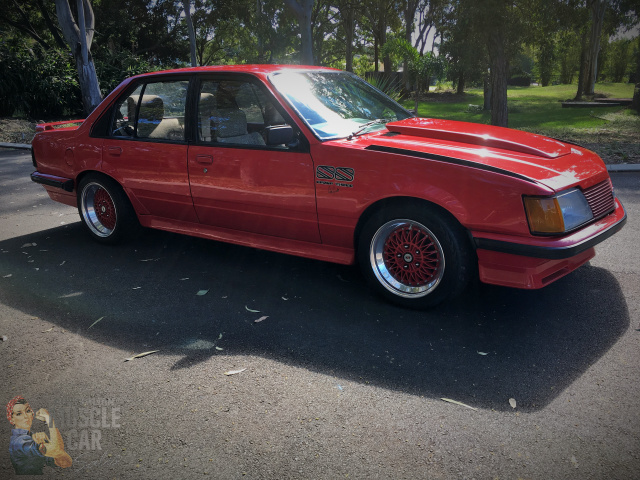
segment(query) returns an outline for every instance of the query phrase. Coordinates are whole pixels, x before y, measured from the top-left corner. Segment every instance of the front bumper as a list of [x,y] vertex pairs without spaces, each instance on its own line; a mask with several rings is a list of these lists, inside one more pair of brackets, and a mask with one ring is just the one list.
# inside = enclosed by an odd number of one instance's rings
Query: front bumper
[[616,208],[611,214],[575,232],[561,238],[547,237],[543,238],[529,237],[525,241],[502,235],[473,234],[477,251],[480,280],[486,283],[525,289],[536,289],[544,287],[574,270],[595,256],[594,246],[607,239],[621,229],[626,222],[627,217],[622,203],[616,198]]

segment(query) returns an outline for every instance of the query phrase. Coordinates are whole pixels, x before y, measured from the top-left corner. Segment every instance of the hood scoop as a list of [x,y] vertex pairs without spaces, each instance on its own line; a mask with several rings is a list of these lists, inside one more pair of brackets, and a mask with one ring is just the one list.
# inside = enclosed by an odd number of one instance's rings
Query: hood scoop
[[498,149],[521,153],[549,159],[553,159],[570,153],[570,147],[556,140],[530,133],[487,125],[438,119],[422,118],[411,118],[400,121],[388,123],[386,127],[390,132],[417,137],[448,141],[457,143]]

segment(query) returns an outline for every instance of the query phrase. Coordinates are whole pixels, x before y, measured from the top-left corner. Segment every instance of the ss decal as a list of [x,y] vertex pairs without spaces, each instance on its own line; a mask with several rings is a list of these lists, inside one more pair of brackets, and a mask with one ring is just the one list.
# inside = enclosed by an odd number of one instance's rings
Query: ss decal
[[350,183],[354,181],[355,174],[354,169],[347,167],[338,167],[322,165],[316,168],[316,184],[334,185],[340,187],[352,188],[354,186]]

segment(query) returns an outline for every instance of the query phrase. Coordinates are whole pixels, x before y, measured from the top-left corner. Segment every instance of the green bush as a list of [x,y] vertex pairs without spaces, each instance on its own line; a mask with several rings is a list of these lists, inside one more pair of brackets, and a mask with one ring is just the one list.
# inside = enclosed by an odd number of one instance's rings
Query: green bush
[[32,50],[21,46],[4,44],[0,52],[0,71],[4,72],[0,79],[0,115],[6,116],[20,114],[33,118],[52,118],[67,115],[76,115],[82,111],[80,92],[75,66],[71,55],[57,51]]
[[105,97],[125,79],[132,76],[153,71],[161,70],[161,67],[153,65],[145,59],[134,55],[130,52],[121,50],[113,51],[104,49],[97,52],[94,56],[96,71],[99,81],[102,95]]
[[514,75],[509,78],[508,83],[509,86],[526,86],[526,87],[530,86],[531,82],[531,75],[526,73],[515,75]]

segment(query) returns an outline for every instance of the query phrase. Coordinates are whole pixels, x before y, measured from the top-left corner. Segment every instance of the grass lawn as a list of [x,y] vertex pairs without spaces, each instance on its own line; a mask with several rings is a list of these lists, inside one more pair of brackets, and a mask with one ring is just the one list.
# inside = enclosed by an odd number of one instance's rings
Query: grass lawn
[[[609,156],[608,163],[640,163],[640,116],[635,112],[625,107],[562,108],[561,102],[573,98],[576,92],[577,85],[558,85],[546,87],[535,86],[527,87],[508,87],[509,127],[579,143],[597,151],[602,157]],[[469,89],[462,95],[456,95],[449,92],[433,92],[420,102],[418,108],[418,115],[423,117],[440,118],[488,124],[490,120],[490,113],[481,110],[483,103],[483,93],[481,89]],[[596,94],[602,94],[610,98],[632,98],[634,86],[630,84],[598,83],[596,87]],[[404,102],[406,108],[414,108],[414,101],[410,99]]]

